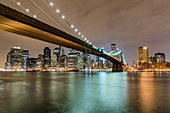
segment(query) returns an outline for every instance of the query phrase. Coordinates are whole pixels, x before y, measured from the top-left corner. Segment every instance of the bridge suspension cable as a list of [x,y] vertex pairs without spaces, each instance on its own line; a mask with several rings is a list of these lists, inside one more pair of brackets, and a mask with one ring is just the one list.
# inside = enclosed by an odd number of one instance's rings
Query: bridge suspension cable
[[[39,9],[50,19],[58,26],[64,31],[68,33],[65,29],[56,22],[44,11],[34,2],[31,0],[29,0],[30,3],[31,1],[33,5],[34,5]],[[16,1],[17,0],[13,0],[16,4],[29,14],[31,16],[39,20],[41,20],[34,14],[32,14],[28,8],[24,8],[21,3]]]
[[76,32],[80,38],[81,38],[87,43],[91,45],[93,44],[88,40],[87,39],[80,31],[79,32],[77,28],[74,28],[76,27],[72,24],[69,23],[71,22],[68,22],[65,16],[61,14],[60,10],[56,8],[55,7],[53,3],[48,0],[45,1],[53,8],[53,9],[64,21],[68,26],[74,30],[74,32]]
[[15,0],[13,0],[16,4],[29,14],[31,16],[39,20],[36,15],[31,13],[29,9],[23,7],[20,2],[18,2]]
[[29,1],[34,5],[41,11],[50,19],[58,26],[64,31],[69,34],[67,30],[65,29],[60,25],[51,17],[40,7],[32,0],[27,0]]

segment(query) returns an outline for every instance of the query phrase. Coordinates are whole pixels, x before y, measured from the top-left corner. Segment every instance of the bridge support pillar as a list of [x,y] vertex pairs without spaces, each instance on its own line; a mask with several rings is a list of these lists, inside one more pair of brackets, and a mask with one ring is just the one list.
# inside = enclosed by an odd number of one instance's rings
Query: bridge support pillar
[[112,72],[123,72],[123,70],[122,63],[113,63],[112,68]]

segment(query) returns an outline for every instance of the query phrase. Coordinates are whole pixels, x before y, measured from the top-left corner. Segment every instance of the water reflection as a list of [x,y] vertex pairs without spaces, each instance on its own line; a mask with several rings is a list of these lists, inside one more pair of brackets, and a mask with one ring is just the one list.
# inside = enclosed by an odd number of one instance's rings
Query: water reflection
[[[170,92],[170,77],[169,75],[160,73],[142,72],[143,73],[129,73],[128,76],[128,84],[130,89],[128,93],[129,95],[129,100],[131,107],[129,107],[127,108],[132,108],[139,112],[150,113],[161,112],[159,113],[169,112],[170,109],[169,108],[170,102],[169,104],[170,98],[169,96]],[[132,100],[137,99],[134,101]],[[167,102],[166,104],[164,103]]]
[[142,113],[169,112],[170,110],[170,75],[166,73],[113,73],[99,72],[101,73],[93,72],[72,72],[68,73],[64,72],[63,73],[49,72],[0,72],[0,113],[47,113],[61,113],[65,112],[72,113],[85,113],[89,112],[94,113],[101,113],[105,112],[109,113],[114,112],[119,112],[117,113],[125,112]]

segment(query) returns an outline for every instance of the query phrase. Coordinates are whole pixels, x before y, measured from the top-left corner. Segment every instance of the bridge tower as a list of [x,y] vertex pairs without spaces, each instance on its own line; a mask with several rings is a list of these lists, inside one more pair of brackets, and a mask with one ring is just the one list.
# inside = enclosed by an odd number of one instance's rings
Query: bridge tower
[[121,62],[117,63],[112,63],[112,72],[123,72],[123,66]]
[[123,52],[121,51],[112,51],[110,54],[115,57],[118,58],[119,58],[120,62],[112,62],[112,72],[123,72],[123,63],[124,61],[123,56]]

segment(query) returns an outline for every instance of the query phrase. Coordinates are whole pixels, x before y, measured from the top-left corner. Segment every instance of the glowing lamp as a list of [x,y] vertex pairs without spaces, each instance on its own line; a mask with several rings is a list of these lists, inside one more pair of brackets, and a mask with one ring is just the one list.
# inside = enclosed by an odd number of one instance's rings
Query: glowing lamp
[[50,6],[54,7],[53,6],[53,3],[51,2],[50,1]]

